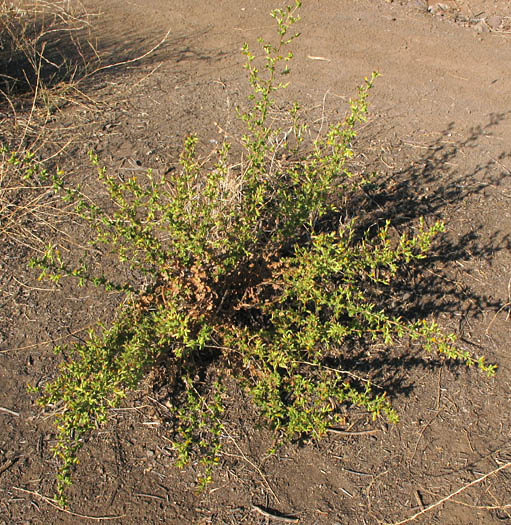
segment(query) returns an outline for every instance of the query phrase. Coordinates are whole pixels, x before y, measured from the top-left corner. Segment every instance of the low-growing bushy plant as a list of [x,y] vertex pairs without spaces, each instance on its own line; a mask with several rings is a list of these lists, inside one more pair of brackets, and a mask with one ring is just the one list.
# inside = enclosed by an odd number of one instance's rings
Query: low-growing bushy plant
[[118,255],[119,263],[146,280],[143,289],[89,273],[86,263],[71,267],[53,246],[31,263],[45,277],[55,280],[68,276],[126,293],[113,325],[91,333],[85,342],[58,350],[66,353],[58,376],[42,388],[40,403],[57,411],[58,443],[54,452],[61,459],[57,495],[62,504],[85,435],[107,420],[109,408],[117,405],[156,363],[166,362],[169,383],[174,387],[175,447],[180,466],[195,456],[205,465],[200,483],[207,483],[220,452],[224,409],[225,376],[240,382],[281,441],[304,436],[321,437],[329,427],[341,423],[340,410],[345,404],[363,407],[375,418],[383,414],[394,423],[398,417],[383,391],[373,392],[369,378],[365,380],[342,368],[348,341],[357,340],[363,344],[382,343],[388,349],[396,339],[420,342],[425,350],[478,367],[491,375],[495,369],[456,347],[454,335],[442,333],[434,321],[409,320],[390,314],[384,303],[378,303],[376,290],[388,287],[401,269],[425,257],[436,235],[444,229],[438,221],[429,227],[421,220],[414,233],[391,239],[388,222],[361,233],[356,221],[340,221],[339,204],[355,194],[365,178],[348,170],[357,124],[365,119],[368,94],[377,75],[367,78],[350,104],[348,116],[306,147],[302,143],[307,127],[299,122],[296,103],[290,111],[294,124],[292,134],[270,126],[268,115],[274,107],[274,92],[285,87],[277,79],[277,70],[293,57],[286,46],[298,35],[291,32],[300,4],[273,11],[279,33],[277,43],[262,42],[264,61],[262,67],[246,45],[243,49],[251,87],[249,110],[238,112],[246,126],[241,163],[232,161],[229,143],[218,147],[214,163],[203,163],[196,153],[197,137],[187,137],[177,169],[161,176],[149,171],[142,177],[122,180],[101,167],[98,157],[90,156],[113,204],[112,210],[96,205],[76,188],[68,187],[59,172],[50,179],[55,189],[95,231],[94,243]]

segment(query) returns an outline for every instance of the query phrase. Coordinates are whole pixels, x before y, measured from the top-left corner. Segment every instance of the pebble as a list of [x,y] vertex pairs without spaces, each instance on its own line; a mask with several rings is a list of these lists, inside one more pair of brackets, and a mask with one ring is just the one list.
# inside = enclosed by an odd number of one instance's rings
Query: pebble
[[428,11],[428,5],[427,0],[414,0],[413,5],[416,8],[422,11]]
[[437,3],[429,6],[428,9],[429,12],[435,15],[440,14],[449,9],[449,5],[441,3]]
[[484,33],[489,32],[489,28],[485,21],[483,20],[482,20],[473,26],[477,33]]
[[501,26],[502,22],[502,18],[499,16],[491,16],[486,20],[486,24],[492,29],[496,30],[497,29]]

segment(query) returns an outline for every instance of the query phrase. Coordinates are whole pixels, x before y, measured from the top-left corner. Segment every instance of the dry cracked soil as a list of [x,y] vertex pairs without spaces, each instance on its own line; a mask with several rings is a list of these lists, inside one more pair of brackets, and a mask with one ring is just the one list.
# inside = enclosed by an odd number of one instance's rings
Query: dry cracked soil
[[[55,376],[57,359],[51,351],[53,344],[78,340],[99,318],[108,320],[119,298],[115,295],[38,281],[27,263],[38,243],[64,234],[77,245],[86,241],[79,226],[62,216],[29,226],[16,237],[2,238],[0,336],[0,524],[71,524],[104,521],[121,524],[259,524],[293,522],[309,525],[406,523],[453,525],[483,525],[511,523],[511,357],[510,352],[511,256],[511,2],[507,0],[304,0],[285,99],[299,101],[315,130],[345,115],[348,101],[364,77],[376,70],[381,73],[370,96],[370,118],[359,131],[355,168],[377,172],[381,191],[367,198],[399,227],[421,217],[445,220],[448,229],[431,265],[412,284],[409,305],[458,334],[463,347],[498,364],[498,373],[491,380],[473,370],[444,366],[409,349],[395,349],[409,358],[382,360],[380,378],[393,378],[392,400],[402,419],[396,426],[373,420],[354,410],[344,434],[331,432],[323,441],[291,443],[268,456],[273,439],[240,391],[230,405],[221,463],[210,486],[200,494],[194,490],[194,465],[181,471],[174,466],[162,391],[148,393],[147,385],[134,393],[84,445],[75,475],[70,508],[63,512],[51,505],[56,465],[51,450],[56,438],[49,414],[42,413],[26,389],[27,383],[40,384]],[[247,41],[255,50],[257,37],[271,38],[275,31],[269,13],[278,0],[218,0],[214,3],[186,0],[87,0],[83,5],[95,16],[88,36],[106,66],[82,87],[81,94],[56,110],[46,126],[52,132],[46,157],[58,152],[58,163],[87,189],[94,191],[93,171],[86,157],[91,148],[110,169],[132,173],[148,168],[165,171],[174,164],[185,136],[197,132],[204,151],[240,130],[234,109],[249,93],[240,47]]]

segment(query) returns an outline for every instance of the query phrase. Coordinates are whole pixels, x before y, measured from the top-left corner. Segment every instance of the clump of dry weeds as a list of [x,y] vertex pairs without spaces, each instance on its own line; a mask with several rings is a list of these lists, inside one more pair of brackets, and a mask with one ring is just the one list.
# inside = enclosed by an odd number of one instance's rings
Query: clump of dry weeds
[[92,16],[80,2],[33,0],[14,2],[0,1],[0,145],[2,149],[0,155],[0,238],[31,247],[41,247],[42,241],[37,231],[44,227],[54,228],[54,218],[61,213],[48,185],[34,183],[30,176],[38,162],[37,166],[44,166],[47,160],[63,149],[49,123],[59,109],[83,96],[78,87],[79,83],[91,68],[97,67],[99,56],[91,42],[90,33]]

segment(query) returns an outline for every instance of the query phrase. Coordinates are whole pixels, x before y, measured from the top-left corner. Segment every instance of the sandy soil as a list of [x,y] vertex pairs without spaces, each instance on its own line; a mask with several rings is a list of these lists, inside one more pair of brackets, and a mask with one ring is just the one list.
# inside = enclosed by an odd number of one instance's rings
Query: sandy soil
[[[166,436],[170,425],[163,407],[164,393],[142,387],[83,448],[68,513],[51,507],[40,495],[52,496],[56,463],[50,451],[56,437],[49,416],[40,413],[24,385],[42,383],[56,374],[52,343],[74,340],[99,318],[107,319],[118,298],[112,293],[106,299],[98,291],[39,283],[26,265],[32,251],[19,243],[5,238],[1,267],[0,356],[0,524],[68,524],[96,522],[100,516],[120,524],[248,524],[281,523],[283,515],[308,525],[400,523],[424,510],[414,524],[483,525],[511,522],[511,416],[510,403],[511,205],[511,4],[508,0],[433,1],[417,0],[305,0],[285,98],[299,100],[316,129],[343,115],[362,78],[377,69],[381,74],[371,95],[370,121],[360,130],[358,168],[379,171],[381,185],[370,201],[400,226],[420,217],[445,219],[448,231],[432,266],[414,278],[410,306],[458,333],[464,347],[500,365],[495,378],[415,357],[381,362],[381,377],[393,377],[393,401],[402,418],[397,427],[371,421],[363,414],[352,414],[350,433],[329,435],[322,443],[295,443],[267,456],[272,440],[241,391],[230,408],[224,455],[212,485],[200,495],[193,492],[194,466],[180,472],[175,466]],[[245,102],[248,91],[240,48],[245,40],[255,49],[257,37],[271,38],[274,28],[268,11],[277,6],[275,0],[198,2],[150,0],[86,0],[88,10],[101,13],[93,25],[97,52],[118,66],[104,69],[84,91],[90,101],[65,105],[54,117],[55,149],[67,144],[59,159],[72,176],[94,191],[93,172],[86,162],[86,152],[93,147],[104,163],[116,170],[169,169],[187,133],[198,132],[205,150],[239,128],[233,108]],[[58,227],[84,241],[80,227],[64,220]],[[161,42],[168,30],[168,39],[146,58],[130,62]],[[463,488],[445,503],[427,508]],[[43,241],[56,234],[42,229]],[[266,509],[274,518],[262,515],[255,506]]]

